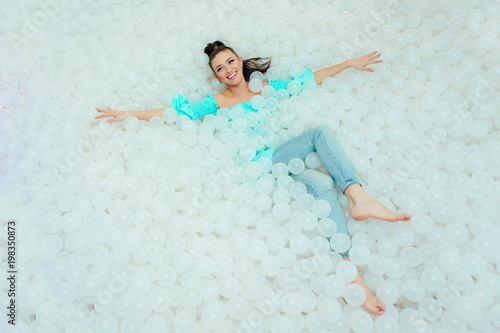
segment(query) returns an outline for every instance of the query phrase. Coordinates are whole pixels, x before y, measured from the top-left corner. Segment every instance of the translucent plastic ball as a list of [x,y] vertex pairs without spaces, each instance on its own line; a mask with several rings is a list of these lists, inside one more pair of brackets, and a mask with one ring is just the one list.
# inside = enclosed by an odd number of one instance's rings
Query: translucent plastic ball
[[225,276],[220,279],[219,282],[219,286],[220,294],[225,297],[227,298],[231,298],[237,295],[239,291],[240,285],[239,281],[234,277],[234,276],[230,275],[229,276]]
[[115,316],[108,314],[103,314],[96,319],[96,329],[97,331],[108,332],[118,332],[119,324],[119,323]]
[[451,311],[458,318],[460,318],[467,322],[473,320],[478,317],[479,312],[479,308],[474,298],[465,296],[458,296],[456,300],[454,300]]
[[329,202],[325,200],[320,199],[315,202],[312,206],[312,212],[319,218],[325,218],[329,216],[331,212],[331,206]]
[[359,333],[365,333],[372,332],[373,328],[373,321],[371,317],[367,312],[363,311],[357,311],[353,313],[352,313],[349,320],[350,324],[350,326],[354,332]]
[[279,220],[285,220],[290,216],[291,210],[290,206],[288,204],[284,203],[278,203],[274,205],[273,210],[273,216]]
[[[269,246],[269,249],[273,251],[278,251],[282,249],[285,245],[286,241],[286,239],[284,235],[278,232],[273,232],[268,234],[266,241],[267,246]],[[265,220],[267,219],[262,219]]]
[[275,276],[280,272],[281,266],[279,259],[275,256],[271,255],[270,256],[266,256],[262,261],[261,266],[262,271],[266,276],[270,276],[271,277]]
[[320,319],[329,324],[337,322],[340,318],[342,313],[342,309],[340,305],[336,300],[332,299],[324,299],[318,306],[318,312]]
[[234,319],[241,319],[245,317],[248,313],[249,309],[249,305],[247,300],[244,298],[240,296],[235,296],[229,300],[227,309],[228,311],[228,315]]
[[127,117],[124,122],[124,126],[126,130],[135,131],[138,129],[140,124],[138,119],[135,117]]
[[306,231],[310,231],[316,228],[318,221],[317,217],[314,213],[308,212],[303,212],[303,213],[299,215],[299,220],[298,222],[302,229]]
[[259,110],[263,108],[265,104],[265,99],[261,96],[257,95],[251,98],[253,99],[250,100],[250,104],[253,109],[258,110]]
[[[270,209],[272,205],[272,199],[268,196],[264,194],[261,194],[256,197],[256,208],[260,211],[264,212]],[[258,223],[257,226],[258,228]]]
[[366,293],[364,289],[360,285],[353,283],[348,285],[347,286],[344,293],[344,297],[347,303],[352,306],[359,306],[363,304],[365,302],[366,298]]
[[336,271],[338,275],[339,276],[346,282],[351,282],[356,278],[358,274],[358,270],[354,263],[347,261],[343,260],[337,264]]
[[246,172],[247,176],[251,179],[257,179],[262,173],[262,166],[260,163],[254,162],[249,162],[246,167]]
[[376,253],[371,256],[370,262],[369,260],[368,264],[368,268],[370,272],[377,275],[381,275],[385,273],[387,270],[388,266],[386,257],[380,254]]
[[378,240],[377,245],[377,249],[379,252],[387,257],[390,257],[396,254],[398,249],[398,246],[395,240],[391,237],[383,237]]
[[271,333],[285,333],[293,331],[294,326],[292,322],[289,318],[285,317],[278,317],[274,322],[273,320]]
[[294,235],[290,240],[290,247],[295,253],[299,254],[303,254],[309,249],[310,243],[310,239],[306,236],[302,234],[297,234],[299,235]]
[[446,52],[446,58],[447,62],[451,64],[455,64],[459,63],[462,59],[463,58],[463,54],[461,50],[459,49],[451,49]]
[[468,240],[469,236],[469,231],[464,225],[457,223],[446,224],[445,231],[446,237],[449,242],[456,244],[463,244]]
[[249,85],[248,83],[249,88],[253,93],[257,93],[261,91],[263,87],[263,85],[262,80],[258,79],[259,78],[255,78],[251,80],[250,79]]
[[390,305],[388,304],[393,304],[398,300],[399,296],[399,290],[397,286],[393,283],[386,281],[379,284],[376,289],[377,298],[379,299],[385,304]]
[[280,177],[284,175],[288,175],[288,167],[286,164],[282,163],[277,163],[273,165],[272,169],[272,173],[274,177],[278,179]]
[[261,177],[261,178],[258,179],[256,183],[256,191],[262,194],[267,194],[271,192],[273,188],[273,183],[270,179]]
[[440,291],[444,287],[446,282],[445,278],[441,272],[437,269],[427,269],[422,272],[420,276],[420,280],[424,288],[430,291],[435,292]]
[[290,202],[291,198],[289,191],[288,191],[284,189],[279,189],[275,191],[273,195],[273,200],[275,203],[279,203],[281,202],[286,203],[288,204]]
[[415,239],[415,235],[413,231],[409,228],[403,227],[405,228],[400,228],[394,231],[394,237],[398,245],[402,248],[407,247],[413,245]]
[[288,292],[284,293],[282,305],[285,312],[290,315],[296,315],[300,314],[304,307],[304,301],[302,297],[299,293],[291,291],[292,292]]
[[330,240],[330,245],[332,249],[336,252],[341,253],[347,252],[351,246],[351,242],[350,237],[346,235],[341,233],[336,233],[338,234],[333,235],[331,239]]
[[459,253],[452,251],[445,251],[439,255],[438,262],[440,269],[441,269],[445,272],[454,272],[460,270],[462,266],[463,262],[463,260]]
[[297,95],[301,92],[302,88],[301,84],[297,81],[292,80],[287,86],[287,90],[290,95]]
[[489,313],[489,317],[492,322],[496,327],[500,328],[500,304],[498,304],[490,308]]
[[249,243],[248,247],[249,255],[255,260],[261,260],[269,254],[269,250],[268,247],[263,241],[259,240],[254,240]]
[[326,237],[331,237],[336,233],[337,229],[337,225],[332,219],[328,218],[324,218],[320,219],[317,225],[317,230],[320,235]]
[[185,252],[180,252],[175,255],[172,260],[172,263],[175,270],[180,273],[184,273],[188,271],[191,267],[193,263],[193,261],[191,255]]
[[289,187],[289,192],[292,198],[297,199],[303,195],[303,194],[307,194],[307,190],[306,186],[302,183],[298,182],[296,182]]
[[53,324],[57,319],[57,315],[59,311],[59,309],[55,304],[51,303],[44,303],[40,305],[36,311],[36,321],[45,326],[47,326]]
[[270,80],[278,80],[281,74],[279,68],[275,67],[270,67],[266,73],[267,79]]
[[289,169],[290,173],[295,174],[297,175],[302,173],[303,172],[305,168],[304,161],[298,158],[292,158],[288,164],[288,171]]
[[318,154],[314,152],[307,155],[305,161],[307,167],[311,169],[316,169],[320,167],[321,163],[321,159],[320,159]]
[[398,322],[393,317],[386,315],[385,316],[381,316],[376,318],[375,321],[375,332],[378,333],[396,333],[400,332]]
[[471,274],[475,275],[479,275],[480,274],[485,270],[486,264],[485,259],[480,256],[478,256],[472,253],[468,253],[470,254],[465,254],[463,257],[464,264],[463,266],[465,270]]
[[422,261],[422,256],[421,252],[417,249],[413,247],[406,247],[408,248],[404,248],[401,252],[401,258],[402,260],[407,266],[411,267],[415,267],[419,265]]
[[353,245],[349,251],[349,259],[355,264],[359,266],[361,265],[365,265],[369,262],[371,255],[370,251],[369,250],[366,246],[362,245]]
[[192,313],[185,311],[187,312],[182,312],[177,314],[174,319],[173,322],[173,326],[175,331],[178,332],[188,332],[193,330],[196,323],[196,319],[193,315]]
[[425,295],[425,290],[422,284],[419,280],[415,279],[409,279],[405,281],[404,280],[402,287],[402,292],[405,297],[411,301],[416,302],[420,301]]
[[259,79],[259,80],[263,81],[265,80],[265,76],[262,72],[258,71],[253,72],[250,76],[250,80],[251,80],[255,78]]
[[274,88],[271,86],[269,85],[263,88],[261,93],[262,97],[266,99],[274,97],[276,92]]
[[333,297],[339,297],[343,295],[346,287],[346,283],[344,279],[338,275],[329,275],[324,279],[323,283],[323,287],[327,294]]

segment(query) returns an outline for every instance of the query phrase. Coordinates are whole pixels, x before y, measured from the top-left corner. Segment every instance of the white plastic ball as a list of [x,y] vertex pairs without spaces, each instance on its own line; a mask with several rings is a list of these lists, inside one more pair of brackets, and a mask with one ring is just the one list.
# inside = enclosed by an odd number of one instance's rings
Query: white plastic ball
[[332,219],[328,218],[323,218],[318,221],[317,228],[318,233],[322,236],[327,237],[332,237],[337,231],[337,225]]
[[306,166],[311,169],[316,169],[320,167],[321,163],[321,159],[320,159],[318,154],[314,152],[313,153],[309,153],[306,157],[305,162]]
[[366,298],[366,293],[362,286],[358,284],[352,283],[348,285],[347,286],[344,293],[344,297],[347,303],[352,306],[359,306],[363,304],[365,302]]
[[299,174],[303,172],[305,168],[304,161],[298,158],[293,158],[288,164],[288,170],[293,174]]
[[350,321],[350,325],[353,331],[357,333],[360,333],[371,332],[373,328],[373,321],[369,314],[363,311],[357,311],[352,314],[351,315],[349,321]]
[[330,245],[332,249],[336,252],[341,253],[347,252],[351,246],[351,242],[349,236],[346,235],[341,233],[336,233],[338,234],[333,235],[331,239],[330,240]]
[[402,286],[402,292],[405,297],[410,300],[414,302],[417,302],[423,298],[425,294],[425,290],[421,282],[415,279],[409,279],[405,281],[404,282]]
[[369,250],[366,246],[362,245],[353,245],[349,251],[349,257],[351,261],[355,264],[359,266],[365,265],[369,262],[371,255],[370,251]]
[[342,313],[340,304],[335,300],[333,299],[324,299],[318,306],[318,312],[319,316],[324,322],[329,323],[334,323],[338,321],[339,320]]
[[263,87],[263,85],[262,80],[258,79],[259,78],[255,78],[251,80],[250,81],[248,85],[251,92],[252,91],[253,93],[257,93],[261,91]]
[[352,282],[356,278],[358,274],[358,270],[356,266],[352,262],[343,260],[337,264],[336,270],[338,275],[346,282]]
[[328,204],[328,201],[320,199],[315,202],[312,206],[312,210],[315,215],[319,218],[325,218],[329,216],[331,212],[331,206],[329,202]]
[[327,294],[333,297],[339,297],[344,294],[344,293],[346,286],[346,282],[343,278],[338,275],[328,275],[323,282],[323,286],[325,291],[327,292]]

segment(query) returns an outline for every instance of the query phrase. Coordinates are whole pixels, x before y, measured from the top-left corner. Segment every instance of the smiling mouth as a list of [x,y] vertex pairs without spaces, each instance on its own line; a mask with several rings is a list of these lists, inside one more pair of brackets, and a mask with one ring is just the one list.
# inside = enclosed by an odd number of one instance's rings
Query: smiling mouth
[[236,76],[237,72],[232,73],[231,75],[227,76],[228,79],[232,79]]

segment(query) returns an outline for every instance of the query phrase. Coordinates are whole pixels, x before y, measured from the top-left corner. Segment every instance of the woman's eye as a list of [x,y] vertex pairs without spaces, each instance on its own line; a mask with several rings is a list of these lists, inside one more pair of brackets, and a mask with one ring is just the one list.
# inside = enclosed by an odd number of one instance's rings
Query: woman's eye
[[217,70],[218,73],[221,69],[220,66]]
[[231,64],[234,60],[235,59],[231,59],[230,61],[229,59],[229,64]]

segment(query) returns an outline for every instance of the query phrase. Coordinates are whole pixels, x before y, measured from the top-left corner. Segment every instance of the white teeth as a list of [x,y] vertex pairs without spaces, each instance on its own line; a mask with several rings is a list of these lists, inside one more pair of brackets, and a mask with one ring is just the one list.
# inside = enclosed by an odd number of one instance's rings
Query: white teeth
[[229,79],[233,78],[236,74],[236,73],[235,71],[232,75],[228,76]]

